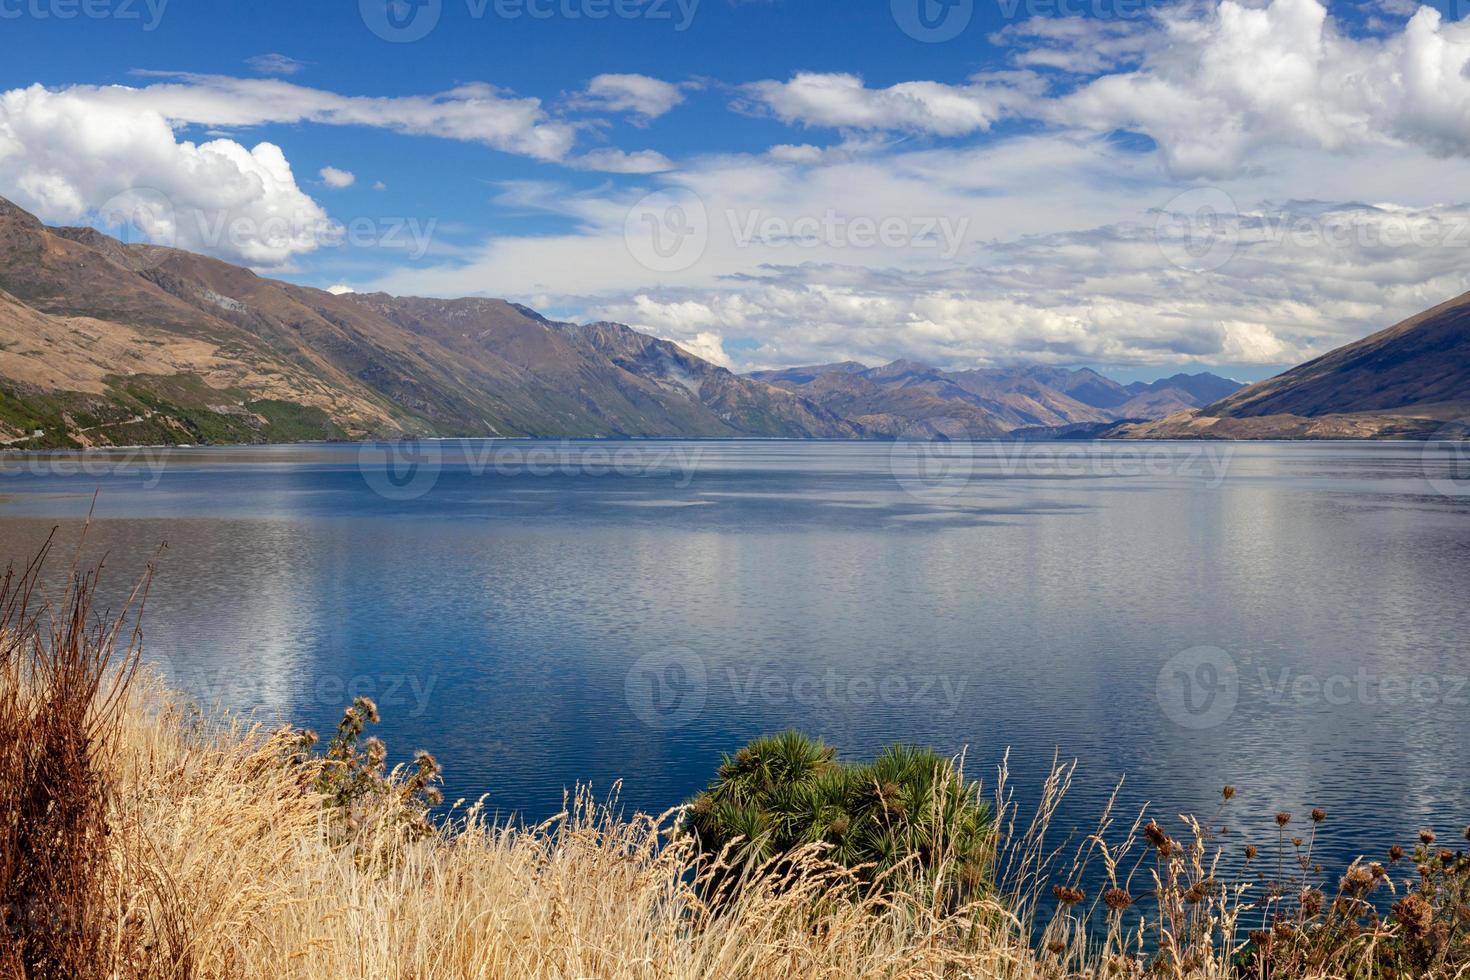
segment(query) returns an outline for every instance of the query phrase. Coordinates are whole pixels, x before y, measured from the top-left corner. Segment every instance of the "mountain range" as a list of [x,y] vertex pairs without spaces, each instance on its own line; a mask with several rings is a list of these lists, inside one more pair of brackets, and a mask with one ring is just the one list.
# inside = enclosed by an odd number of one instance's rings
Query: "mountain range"
[[[483,436],[883,438],[910,432],[989,438],[1022,426],[1147,417],[1138,398],[1168,406],[1201,404],[1191,386],[1220,384],[1219,379],[1175,379],[1152,386],[1122,387],[1089,371],[1030,377],[1023,372],[943,372],[904,361],[859,374],[815,369],[807,384],[768,375],[740,376],[666,342],[614,323],[556,323],[525,307],[492,298],[432,299],[369,294],[339,295],[258,276],[249,270],[183,250],[119,242],[91,228],[52,228],[0,198],[0,442],[27,447],[391,437],[403,435]],[[1058,391],[1052,383],[1074,387],[1082,398]],[[1104,395],[1109,407],[1094,406],[1094,389]]]
[[554,321],[518,304],[487,298],[438,299],[327,292],[266,278],[238,266],[177,249],[119,242],[92,228],[52,228],[0,197],[0,443],[20,448],[444,436],[803,438],[1217,438],[1424,435],[1433,420],[1466,414],[1470,294],[1273,379],[1250,387],[1210,374],[1180,374],[1149,383],[1121,384],[1089,369],[1029,365],[950,371],[904,360],[876,367],[850,362],[736,374],[672,344],[615,323],[574,324]]

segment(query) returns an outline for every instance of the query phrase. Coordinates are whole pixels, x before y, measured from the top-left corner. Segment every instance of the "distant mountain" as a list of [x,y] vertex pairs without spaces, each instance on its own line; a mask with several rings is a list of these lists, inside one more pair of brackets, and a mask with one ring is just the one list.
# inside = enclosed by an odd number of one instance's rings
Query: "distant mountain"
[[1360,341],[1338,349],[1277,376],[1231,394],[1199,410],[1180,412],[1155,422],[1124,428],[1120,434],[1134,438],[1391,438],[1430,436],[1444,423],[1470,416],[1470,296],[1469,292]]
[[855,438],[866,434],[861,427],[786,390],[735,375],[674,346],[614,325],[586,327],[553,322],[504,300],[395,298],[382,294],[340,296],[265,278],[237,266],[174,249],[124,244],[88,228],[51,228],[0,198],[0,442],[26,446],[204,442],[245,442],[415,434],[482,436],[755,436]]
[[835,364],[756,372],[747,377],[784,388],[857,423],[874,434],[923,436],[925,428],[941,423],[955,431],[973,432],[975,437],[1020,430],[1037,430],[1049,427],[1110,424],[1123,420],[1154,419],[1187,408],[1195,408],[1241,387],[1239,383],[1208,374],[1180,375],[1150,384],[1124,386],[1091,370],[1032,366],[947,372],[913,361],[898,361],[872,369],[851,361]]
[[1036,366],[949,371],[906,360],[871,368],[852,361],[739,376],[672,344],[616,323],[564,324],[504,300],[397,297],[379,293],[337,295],[262,277],[238,266],[175,249],[122,243],[90,228],[52,228],[0,198],[0,444],[33,447],[391,437],[402,435],[583,437],[986,438],[1064,427],[1067,434],[1194,409],[1233,392],[1239,385],[1210,375],[1179,375],[1150,384],[1121,385],[1093,371]]

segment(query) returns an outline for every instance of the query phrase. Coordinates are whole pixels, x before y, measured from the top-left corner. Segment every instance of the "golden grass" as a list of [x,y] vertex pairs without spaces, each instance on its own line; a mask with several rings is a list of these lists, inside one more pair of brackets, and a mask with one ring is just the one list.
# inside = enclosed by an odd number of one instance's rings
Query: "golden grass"
[[999,904],[983,904],[947,915],[914,898],[860,900],[841,896],[844,873],[812,858],[790,879],[768,876],[718,912],[703,903],[695,886],[698,868],[688,844],[670,838],[673,816],[620,818],[584,795],[573,799],[560,817],[531,829],[493,823],[476,806],[459,813],[442,833],[421,841],[404,840],[386,814],[363,820],[346,845],[329,846],[320,797],[311,788],[313,769],[282,765],[295,736],[236,723],[212,732],[193,724],[156,686],[143,685],[122,714],[113,856],[117,869],[110,896],[119,925],[113,936],[120,975],[218,977],[639,977],[1034,976],[1029,954]]

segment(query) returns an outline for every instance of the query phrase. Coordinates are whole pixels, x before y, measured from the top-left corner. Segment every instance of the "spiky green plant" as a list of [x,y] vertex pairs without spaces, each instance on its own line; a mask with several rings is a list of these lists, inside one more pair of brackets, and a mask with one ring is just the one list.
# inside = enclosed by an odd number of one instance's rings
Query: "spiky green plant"
[[[978,790],[951,761],[930,749],[900,744],[885,749],[871,763],[842,763],[829,745],[793,730],[774,736],[758,738],[724,759],[714,782],[690,802],[684,826],[710,860],[723,857],[736,877],[741,869],[778,859],[805,845],[820,845],[828,859],[858,872],[859,880],[885,891],[919,888],[929,892],[938,884],[944,902],[962,902],[980,893],[989,879],[993,853],[992,820]],[[728,887],[731,875],[720,882]]]

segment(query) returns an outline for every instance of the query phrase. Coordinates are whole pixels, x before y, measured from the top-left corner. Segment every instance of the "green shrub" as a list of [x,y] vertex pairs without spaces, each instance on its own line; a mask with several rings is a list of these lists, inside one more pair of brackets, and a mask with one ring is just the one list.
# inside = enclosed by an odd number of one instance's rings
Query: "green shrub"
[[822,847],[826,858],[856,872],[860,881],[884,891],[939,888],[946,903],[964,902],[983,891],[992,870],[994,841],[989,810],[979,798],[978,785],[968,782],[953,762],[932,750],[900,744],[885,749],[870,763],[840,763],[833,748],[793,730],[776,736],[759,738],[725,758],[709,788],[690,801],[684,825],[708,860],[723,857],[735,872],[776,860],[808,844]]

